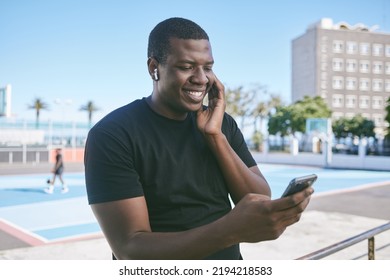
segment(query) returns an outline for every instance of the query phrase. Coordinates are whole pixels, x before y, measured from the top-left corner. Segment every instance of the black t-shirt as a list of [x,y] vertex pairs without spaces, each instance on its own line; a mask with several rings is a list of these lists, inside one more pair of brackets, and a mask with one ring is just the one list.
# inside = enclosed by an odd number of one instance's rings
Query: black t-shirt
[[[227,214],[231,209],[227,188],[223,175],[213,154],[205,142],[196,125],[196,113],[189,113],[184,121],[171,120],[156,113],[147,105],[145,98],[133,102],[112,112],[95,125],[91,130],[88,136],[85,155],[85,169],[88,200],[90,204],[99,203],[142,196],[146,199],[152,231],[159,232],[182,231],[210,223]],[[248,167],[256,165],[234,120],[226,113],[223,120],[222,131],[226,136],[231,146]],[[218,259],[239,257],[239,249],[237,245],[214,256]]]

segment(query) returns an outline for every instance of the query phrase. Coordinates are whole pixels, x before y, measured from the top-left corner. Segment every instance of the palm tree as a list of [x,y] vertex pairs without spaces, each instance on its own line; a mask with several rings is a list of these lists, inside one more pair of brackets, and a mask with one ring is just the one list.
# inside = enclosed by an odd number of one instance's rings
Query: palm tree
[[266,118],[268,115],[269,109],[266,103],[264,102],[259,102],[254,109],[252,113],[254,120],[253,124],[254,126],[254,131],[257,132],[257,121],[259,118],[260,122],[260,131],[261,131],[264,118]]
[[258,98],[264,99],[266,95],[270,95],[270,100],[266,101],[267,102],[261,101],[255,101],[256,105],[253,110],[251,114],[251,115],[254,119],[254,131],[257,131],[257,120],[259,120],[260,132],[263,126],[263,121],[269,117],[275,110],[278,106],[281,106],[282,102],[280,96],[273,94],[269,94],[267,90],[264,86],[260,86],[256,89],[255,89],[254,93],[257,97]]
[[34,102],[30,105],[28,105],[28,109],[34,109],[36,112],[36,127],[38,130],[39,126],[39,121],[40,111],[43,110],[47,110],[48,108],[48,104],[44,102],[41,98],[36,98],[32,101]]
[[92,122],[92,116],[94,112],[100,110],[93,102],[94,101],[88,101],[87,104],[80,107],[80,111],[87,111],[88,113],[88,118],[89,126],[91,126]]
[[[385,110],[386,114],[384,119],[386,119],[384,120],[390,124],[390,96],[387,100],[385,106],[386,104]],[[390,143],[390,127],[387,128],[386,138]]]

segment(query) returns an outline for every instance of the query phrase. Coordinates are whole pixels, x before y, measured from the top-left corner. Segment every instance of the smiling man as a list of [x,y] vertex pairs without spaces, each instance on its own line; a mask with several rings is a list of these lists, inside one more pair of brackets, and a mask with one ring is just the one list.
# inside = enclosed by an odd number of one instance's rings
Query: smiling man
[[[149,38],[147,67],[153,82],[153,91],[150,96],[135,101],[110,113],[92,128],[88,137],[85,156],[86,178],[88,200],[113,252],[115,259],[241,259],[239,242],[256,242],[278,238],[288,226],[296,222],[308,204],[313,190],[309,188],[292,196],[276,200],[270,200],[270,189],[248,149],[241,133],[232,117],[225,113],[225,98],[224,87],[213,71],[214,60],[208,35],[202,28],[192,21],[180,18],[172,18],[159,23],[151,32]],[[206,95],[208,99],[208,107],[202,104]],[[236,205],[232,210],[229,195]]]

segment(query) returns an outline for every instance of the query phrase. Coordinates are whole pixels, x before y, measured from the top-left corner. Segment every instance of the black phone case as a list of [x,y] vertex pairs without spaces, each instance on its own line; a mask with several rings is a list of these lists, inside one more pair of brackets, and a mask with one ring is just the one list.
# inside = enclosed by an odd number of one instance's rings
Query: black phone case
[[317,175],[315,174],[310,174],[312,175],[308,175],[300,177],[295,178],[292,180],[290,182],[288,186],[282,196],[283,197],[289,196],[302,190],[314,184],[314,183],[317,179]]

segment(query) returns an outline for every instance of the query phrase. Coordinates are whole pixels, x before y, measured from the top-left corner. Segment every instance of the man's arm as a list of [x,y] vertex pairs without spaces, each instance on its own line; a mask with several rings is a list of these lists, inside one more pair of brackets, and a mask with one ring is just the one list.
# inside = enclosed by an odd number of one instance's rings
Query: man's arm
[[201,259],[218,251],[241,242],[256,242],[275,239],[281,235],[286,227],[298,221],[301,213],[306,207],[309,202],[313,189],[309,188],[290,197],[272,201],[266,196],[251,194],[244,197],[230,213],[212,223],[186,231],[164,233],[151,231],[145,197],[138,197],[110,202],[93,204],[92,209],[116,258],[121,259]]
[[215,82],[209,93],[209,107],[205,110],[199,110],[197,117],[198,127],[204,136],[209,146],[217,160],[227,183],[234,202],[236,203],[248,193],[256,193],[265,195],[271,197],[271,192],[267,182],[256,165],[249,169],[245,164],[231,147],[226,137],[222,132],[221,127],[225,109],[225,96],[223,84],[215,77]]
[[261,173],[257,166],[255,166],[248,168],[231,147],[224,134],[221,134],[212,138],[210,146],[216,158],[223,173],[233,200],[236,203],[248,193],[256,193],[265,195],[271,198],[271,192],[267,182],[263,175]]
[[203,258],[228,246],[218,240],[222,233],[222,227],[219,227],[217,223],[187,231],[164,233],[151,231],[146,203],[144,197],[137,197],[128,199],[92,205],[92,209],[117,259],[196,259]]

